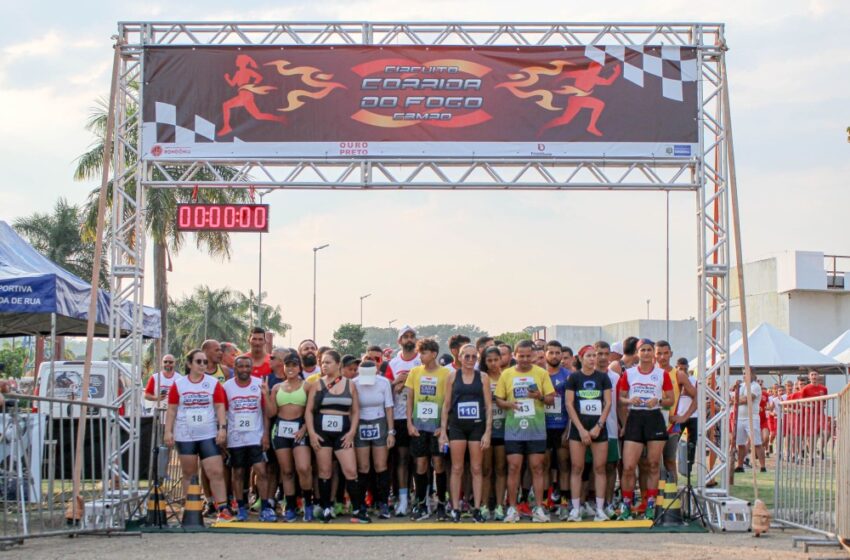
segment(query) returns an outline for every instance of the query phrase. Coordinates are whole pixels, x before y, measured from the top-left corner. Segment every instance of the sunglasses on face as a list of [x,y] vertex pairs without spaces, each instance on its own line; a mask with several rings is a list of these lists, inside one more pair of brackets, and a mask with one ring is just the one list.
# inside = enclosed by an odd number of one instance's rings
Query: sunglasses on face
[[463,354],[462,359],[474,359],[477,357],[474,355],[469,354],[468,355],[464,355]]
[[206,359],[201,359],[197,360],[193,360],[195,364],[206,365],[208,364],[208,360]]
[[162,363],[167,364],[172,364],[175,362],[173,361],[165,361]]

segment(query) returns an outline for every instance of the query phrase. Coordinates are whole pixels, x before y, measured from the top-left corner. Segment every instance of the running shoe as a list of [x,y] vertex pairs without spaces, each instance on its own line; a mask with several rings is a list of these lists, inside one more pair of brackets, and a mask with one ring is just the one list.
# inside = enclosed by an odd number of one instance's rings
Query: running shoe
[[218,511],[215,505],[214,501],[207,501],[203,513],[203,517],[214,517],[217,515]]
[[609,515],[608,515],[604,509],[598,509],[593,519],[596,522],[600,522],[609,521],[610,519]]
[[642,499],[638,506],[634,509],[634,513],[639,514],[637,515],[643,514],[645,513],[647,506],[647,501],[644,499]]
[[[286,510],[284,514],[284,521],[288,523],[296,522],[297,518],[297,513],[293,510]],[[306,520],[306,515],[305,517],[305,522]]]
[[591,517],[595,516],[596,512],[596,508],[589,502],[585,502],[583,506],[582,517]]
[[216,523],[228,523],[234,520],[234,516],[229,509],[225,507],[217,512]]
[[551,521],[551,519],[547,509],[539,505],[534,508],[533,513],[532,522],[539,523],[547,523]]
[[520,519],[519,513],[516,508],[512,507],[508,507],[507,513],[504,518],[503,522],[508,523],[517,523]]
[[558,517],[559,521],[568,521],[570,514],[570,510],[569,505],[563,504],[559,506]]
[[618,515],[618,520],[623,521],[629,521],[633,519],[632,511],[629,505],[623,504],[621,512],[619,516]]
[[532,517],[532,512],[530,507],[527,502],[523,502],[518,505],[516,509],[519,515],[523,517],[528,517],[526,518]]
[[496,521],[504,521],[505,519],[505,513],[503,508],[501,505],[497,505],[493,513],[493,520]]
[[255,500],[250,507],[250,510],[256,512],[260,512],[262,508],[262,504],[260,498],[256,498]]
[[452,509],[451,514],[451,521],[455,523],[459,523],[461,520],[461,513],[459,509]]
[[649,502],[645,511],[644,519],[654,521],[656,514],[656,504],[654,500]]
[[323,510],[323,511],[320,517],[320,520],[324,523],[329,523],[333,518],[333,512],[332,508],[328,507]]
[[350,518],[350,523],[357,524],[367,524],[372,522],[370,518],[364,509],[360,509],[355,513],[352,514]]
[[745,471],[744,467],[738,467],[734,469],[735,474],[736,473],[744,473]]
[[243,506],[237,507],[237,513],[235,517],[235,521],[244,522],[248,520],[248,515],[249,515],[247,507]]
[[232,511],[234,511],[238,510],[239,506],[238,502],[235,499],[231,498],[229,500],[229,506]]
[[[491,516],[491,514],[487,506],[485,505],[478,509],[479,517],[483,520],[481,521],[486,521],[490,520]],[[475,519],[475,517],[473,514],[473,518]]]
[[378,517],[381,519],[390,519],[391,515],[389,510],[389,506],[385,503],[379,506],[379,510]]
[[[274,509],[266,507],[262,509],[259,516],[259,522],[277,522],[277,516]],[[293,519],[294,522],[295,515],[292,511]]]
[[474,509],[472,513],[472,517],[475,523],[482,523],[486,521],[486,519],[483,515],[481,510],[480,508],[478,509]]
[[429,513],[425,503],[422,502],[414,506],[414,510],[413,517],[415,521],[420,521],[426,520],[430,518],[430,513]]
[[581,512],[579,508],[573,508],[570,512],[567,519],[568,522],[578,522],[582,521],[582,517]]
[[760,469],[760,473],[767,473],[767,468],[765,467],[761,467]]
[[609,520],[611,520],[615,519],[617,515],[614,506],[610,503],[605,506],[604,512],[607,515]]
[[446,509],[446,505],[439,501],[436,508],[436,517],[438,521],[445,521],[449,519],[449,515],[447,513]]
[[336,518],[345,514],[346,512],[346,508],[344,504],[337,502],[338,503],[334,503],[333,510],[333,518]]
[[408,514],[408,510],[407,503],[403,501],[399,501],[399,502],[395,509],[395,517],[406,517]]
[[311,505],[307,505],[304,509],[303,521],[306,522],[310,522],[314,521],[314,507]]

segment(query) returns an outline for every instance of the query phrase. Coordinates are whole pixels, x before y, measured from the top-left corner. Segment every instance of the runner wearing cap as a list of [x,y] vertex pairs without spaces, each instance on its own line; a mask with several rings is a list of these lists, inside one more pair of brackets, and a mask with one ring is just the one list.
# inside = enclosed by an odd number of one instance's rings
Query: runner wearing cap
[[465,344],[459,352],[461,368],[448,376],[445,385],[445,395],[439,440],[441,447],[449,443],[451,455],[451,476],[450,491],[452,503],[451,519],[455,522],[460,522],[461,485],[467,450],[469,451],[474,507],[472,515],[475,522],[479,523],[484,521],[480,510],[482,505],[482,451],[490,446],[492,416],[489,380],[486,374],[476,371],[476,349],[472,344]]
[[243,494],[243,483],[249,470],[253,468],[262,506],[259,521],[272,522],[278,520],[269,500],[269,490],[267,481],[266,454],[270,444],[268,435],[269,419],[267,415],[269,399],[267,384],[251,375],[253,365],[250,356],[239,356],[235,362],[236,375],[224,383],[224,389],[227,399],[227,436],[228,462],[232,471],[231,475],[233,494],[237,497],[238,511],[236,521],[248,521],[248,505]]
[[308,522],[313,520],[313,499],[312,457],[304,417],[307,402],[306,383],[301,377],[301,360],[297,354],[289,354],[283,360],[285,379],[273,388],[270,399],[270,412],[274,419],[272,430],[272,442],[280,469],[286,503],[284,517],[287,522],[296,521],[296,501],[295,472],[297,474],[304,506],[304,521]]
[[408,494],[410,437],[408,427],[408,394],[405,390],[405,385],[410,371],[422,362],[416,350],[416,331],[411,327],[405,324],[398,332],[397,340],[401,348],[400,352],[389,361],[385,374],[391,383],[394,396],[393,419],[393,428],[396,432],[396,439],[393,456],[393,461],[395,465],[396,485],[398,500],[395,510],[395,516],[402,517],[408,515]]
[[358,373],[354,380],[360,405],[360,419],[355,440],[355,448],[359,473],[358,478],[366,480],[373,467],[377,478],[374,501],[379,511],[379,519],[390,519],[388,500],[390,485],[390,473],[388,469],[388,450],[394,446],[396,433],[394,429],[390,427],[388,419],[392,418],[392,410],[394,403],[391,385],[388,378],[378,375],[375,362],[365,361],[359,363]]
[[551,499],[552,505],[560,505],[559,519],[563,520],[567,517],[570,492],[570,478],[569,451],[563,440],[568,426],[568,419],[565,403],[565,391],[570,372],[562,366],[562,345],[556,339],[546,343],[544,354],[547,372],[556,393],[553,404],[545,406],[545,413],[547,436],[546,473],[557,473],[551,479],[553,491]]
[[638,365],[627,369],[620,379],[618,387],[620,403],[628,409],[624,433],[622,492],[623,504],[619,519],[627,520],[632,518],[631,508],[633,503],[637,463],[645,447],[647,448],[648,470],[648,479],[646,490],[648,501],[646,512],[646,519],[654,519],[661,458],[665,443],[668,439],[667,426],[660,407],[670,407],[673,402],[673,388],[669,377],[662,369],[655,366],[654,343],[647,339],[640,339],[636,344],[638,361]]
[[566,383],[566,406],[571,421],[568,436],[572,466],[570,477],[572,507],[567,521],[581,521],[580,504],[582,477],[583,471],[586,467],[585,454],[587,448],[591,449],[596,505],[596,513],[593,521],[607,521],[609,517],[604,510],[606,483],[606,464],[608,452],[607,418],[611,410],[611,383],[607,373],[596,370],[596,350],[594,346],[586,345],[580,349],[578,355],[582,366],[580,371],[573,372]]
[[516,522],[520,519],[517,510],[517,493],[524,456],[528,459],[534,491],[538,503],[533,512],[532,522],[550,522],[549,513],[541,506],[545,492],[544,458],[546,447],[545,405],[552,405],[556,396],[548,372],[532,364],[533,344],[529,339],[517,343],[515,354],[517,365],[502,372],[496,389],[497,405],[506,410],[505,431],[505,447],[508,465],[507,491],[509,506],[504,522]]
[[422,363],[411,370],[405,384],[408,406],[406,411],[408,422],[408,432],[411,438],[411,453],[415,460],[416,504],[413,511],[414,518],[418,520],[427,519],[430,515],[425,501],[427,497],[429,458],[436,476],[437,496],[438,500],[437,513],[438,519],[445,519],[446,474],[444,461],[438,442],[441,432],[441,417],[444,401],[445,382],[450,372],[446,367],[439,366],[436,361],[440,346],[433,339],[423,339],[418,342],[417,347]]

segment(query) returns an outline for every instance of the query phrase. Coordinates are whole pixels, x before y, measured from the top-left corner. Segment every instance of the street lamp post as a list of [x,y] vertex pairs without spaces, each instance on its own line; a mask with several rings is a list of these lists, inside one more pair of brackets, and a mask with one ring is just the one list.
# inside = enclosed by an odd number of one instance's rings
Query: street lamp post
[[316,282],[317,270],[317,252],[325,248],[329,247],[329,244],[326,244],[313,248],[314,257],[313,261],[313,320],[312,339],[315,340],[316,336],[316,303],[317,299],[316,292],[317,280]]
[[[263,322],[261,309],[262,301],[262,272],[263,250],[263,233],[259,232],[259,255],[258,278],[257,312],[257,326],[263,327]],[[260,204],[263,204],[263,199],[265,195],[270,193],[271,189],[260,193]]]
[[363,326],[363,300],[367,298],[373,294],[370,293],[365,295],[360,296],[360,323],[361,329]]
[[392,328],[392,324],[397,321],[397,319],[393,319],[388,322],[388,326],[391,330]]

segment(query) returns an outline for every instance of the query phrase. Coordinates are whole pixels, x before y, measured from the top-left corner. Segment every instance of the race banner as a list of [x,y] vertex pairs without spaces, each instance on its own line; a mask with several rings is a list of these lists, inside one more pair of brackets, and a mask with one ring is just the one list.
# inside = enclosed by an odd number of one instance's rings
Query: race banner
[[153,47],[144,49],[143,157],[147,159],[416,157],[511,158],[569,157],[690,158],[696,156],[698,139],[697,51],[694,47],[662,46],[476,47],[422,46],[321,46],[265,47]]

